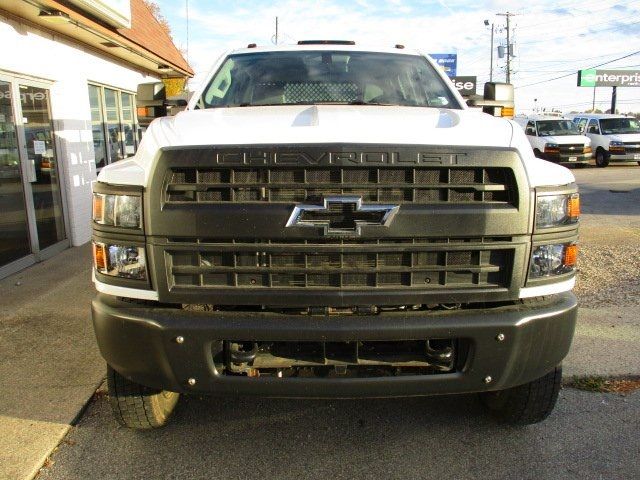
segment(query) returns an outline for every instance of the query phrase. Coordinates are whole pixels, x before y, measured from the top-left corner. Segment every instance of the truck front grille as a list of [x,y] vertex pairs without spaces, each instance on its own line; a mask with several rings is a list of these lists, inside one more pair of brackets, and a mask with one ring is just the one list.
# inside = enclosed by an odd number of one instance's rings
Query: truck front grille
[[459,242],[414,239],[366,240],[327,239],[323,240],[271,241],[201,241],[191,245],[186,241],[171,243],[164,248],[170,289],[184,287],[201,287],[259,289],[281,288],[360,289],[383,288],[422,289],[467,288],[500,288],[509,285],[514,251],[507,238],[489,242],[483,240]]
[[640,153],[640,142],[636,141],[634,142],[625,142],[625,152],[628,153]]
[[387,202],[423,204],[446,202],[451,203],[486,202],[512,203],[516,201],[517,193],[512,169],[502,167],[448,167],[426,168],[333,167],[329,168],[304,167],[216,168],[174,167],[167,170],[165,178],[165,203],[189,203],[248,202],[287,203],[319,200],[328,195],[341,194],[358,195],[366,202]]
[[584,150],[584,144],[580,143],[581,144],[559,144],[559,153],[562,155],[581,155]]

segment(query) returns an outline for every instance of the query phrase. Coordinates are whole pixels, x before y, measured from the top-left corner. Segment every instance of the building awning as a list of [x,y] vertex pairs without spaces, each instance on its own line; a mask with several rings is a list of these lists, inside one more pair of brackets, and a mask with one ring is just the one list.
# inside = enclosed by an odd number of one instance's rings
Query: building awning
[[75,43],[119,60],[139,70],[160,78],[185,77],[193,77],[193,71],[176,46],[167,32],[159,23],[142,0],[131,0],[131,28],[119,28],[102,20],[88,11],[68,2],[53,0],[15,0],[11,2],[3,2],[0,6],[0,12],[15,20],[24,22],[61,36]]

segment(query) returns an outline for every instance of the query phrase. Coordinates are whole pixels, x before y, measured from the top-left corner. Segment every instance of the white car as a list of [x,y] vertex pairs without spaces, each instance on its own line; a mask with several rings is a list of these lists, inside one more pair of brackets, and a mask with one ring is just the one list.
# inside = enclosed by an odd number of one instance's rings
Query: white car
[[597,167],[605,167],[610,163],[640,163],[640,121],[635,118],[621,115],[603,114],[574,114],[572,118],[574,123],[578,126],[579,130],[591,139],[593,149],[595,153]]
[[583,165],[588,164],[592,156],[591,140],[580,132],[575,124],[569,120],[550,116],[522,116],[513,119],[523,128],[536,157],[565,165]]

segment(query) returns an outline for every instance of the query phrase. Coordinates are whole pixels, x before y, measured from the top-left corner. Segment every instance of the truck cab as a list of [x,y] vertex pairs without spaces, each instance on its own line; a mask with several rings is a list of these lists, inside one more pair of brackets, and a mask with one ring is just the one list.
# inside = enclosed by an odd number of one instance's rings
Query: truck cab
[[514,119],[523,129],[536,157],[564,165],[587,165],[592,157],[591,140],[581,133],[576,125],[569,120],[552,116],[544,116],[534,115],[532,116],[519,116]]
[[597,166],[602,168],[607,166],[611,163],[640,163],[640,121],[635,118],[622,115],[602,114],[577,114],[572,116],[572,120],[583,134],[591,140]]
[[485,97],[472,102],[499,116],[471,110],[442,71],[426,54],[400,46],[376,49],[350,42],[312,41],[295,45],[243,48],[223,55],[182,113],[152,120],[134,157],[102,168],[93,191],[93,275],[97,294],[92,304],[93,323],[101,353],[105,359],[110,399],[116,420],[131,428],[153,428],[165,424],[181,393],[329,398],[414,396],[477,392],[490,411],[506,423],[529,424],[545,419],[558,398],[562,362],[571,344],[578,306],[572,291],[576,274],[579,198],[573,174],[562,166],[536,159],[520,126],[502,116],[513,112],[512,86],[488,84]]

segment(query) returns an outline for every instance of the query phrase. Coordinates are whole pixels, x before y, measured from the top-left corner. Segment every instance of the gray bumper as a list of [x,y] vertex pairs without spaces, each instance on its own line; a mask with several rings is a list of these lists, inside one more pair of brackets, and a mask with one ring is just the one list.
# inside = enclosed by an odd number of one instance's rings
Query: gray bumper
[[[202,392],[233,395],[244,394],[290,397],[364,397],[409,396],[473,392],[502,389],[528,382],[545,374],[561,362],[568,352],[572,340],[577,314],[577,303],[574,295],[568,292],[533,303],[482,309],[429,312],[395,312],[376,315],[326,316],[306,316],[269,313],[195,312],[171,308],[131,304],[100,293],[92,303],[94,328],[102,355],[113,368],[129,379],[153,387],[182,392]],[[345,378],[253,378],[220,374],[215,367],[212,352],[222,340],[294,341],[412,340],[428,338],[464,339],[470,346],[464,364],[453,373],[422,375]],[[177,335],[185,338],[181,345],[175,341]],[[197,379],[194,386],[188,384],[188,378]],[[504,341],[496,340],[499,334],[504,334]],[[486,376],[491,376],[491,382],[485,383]]]

